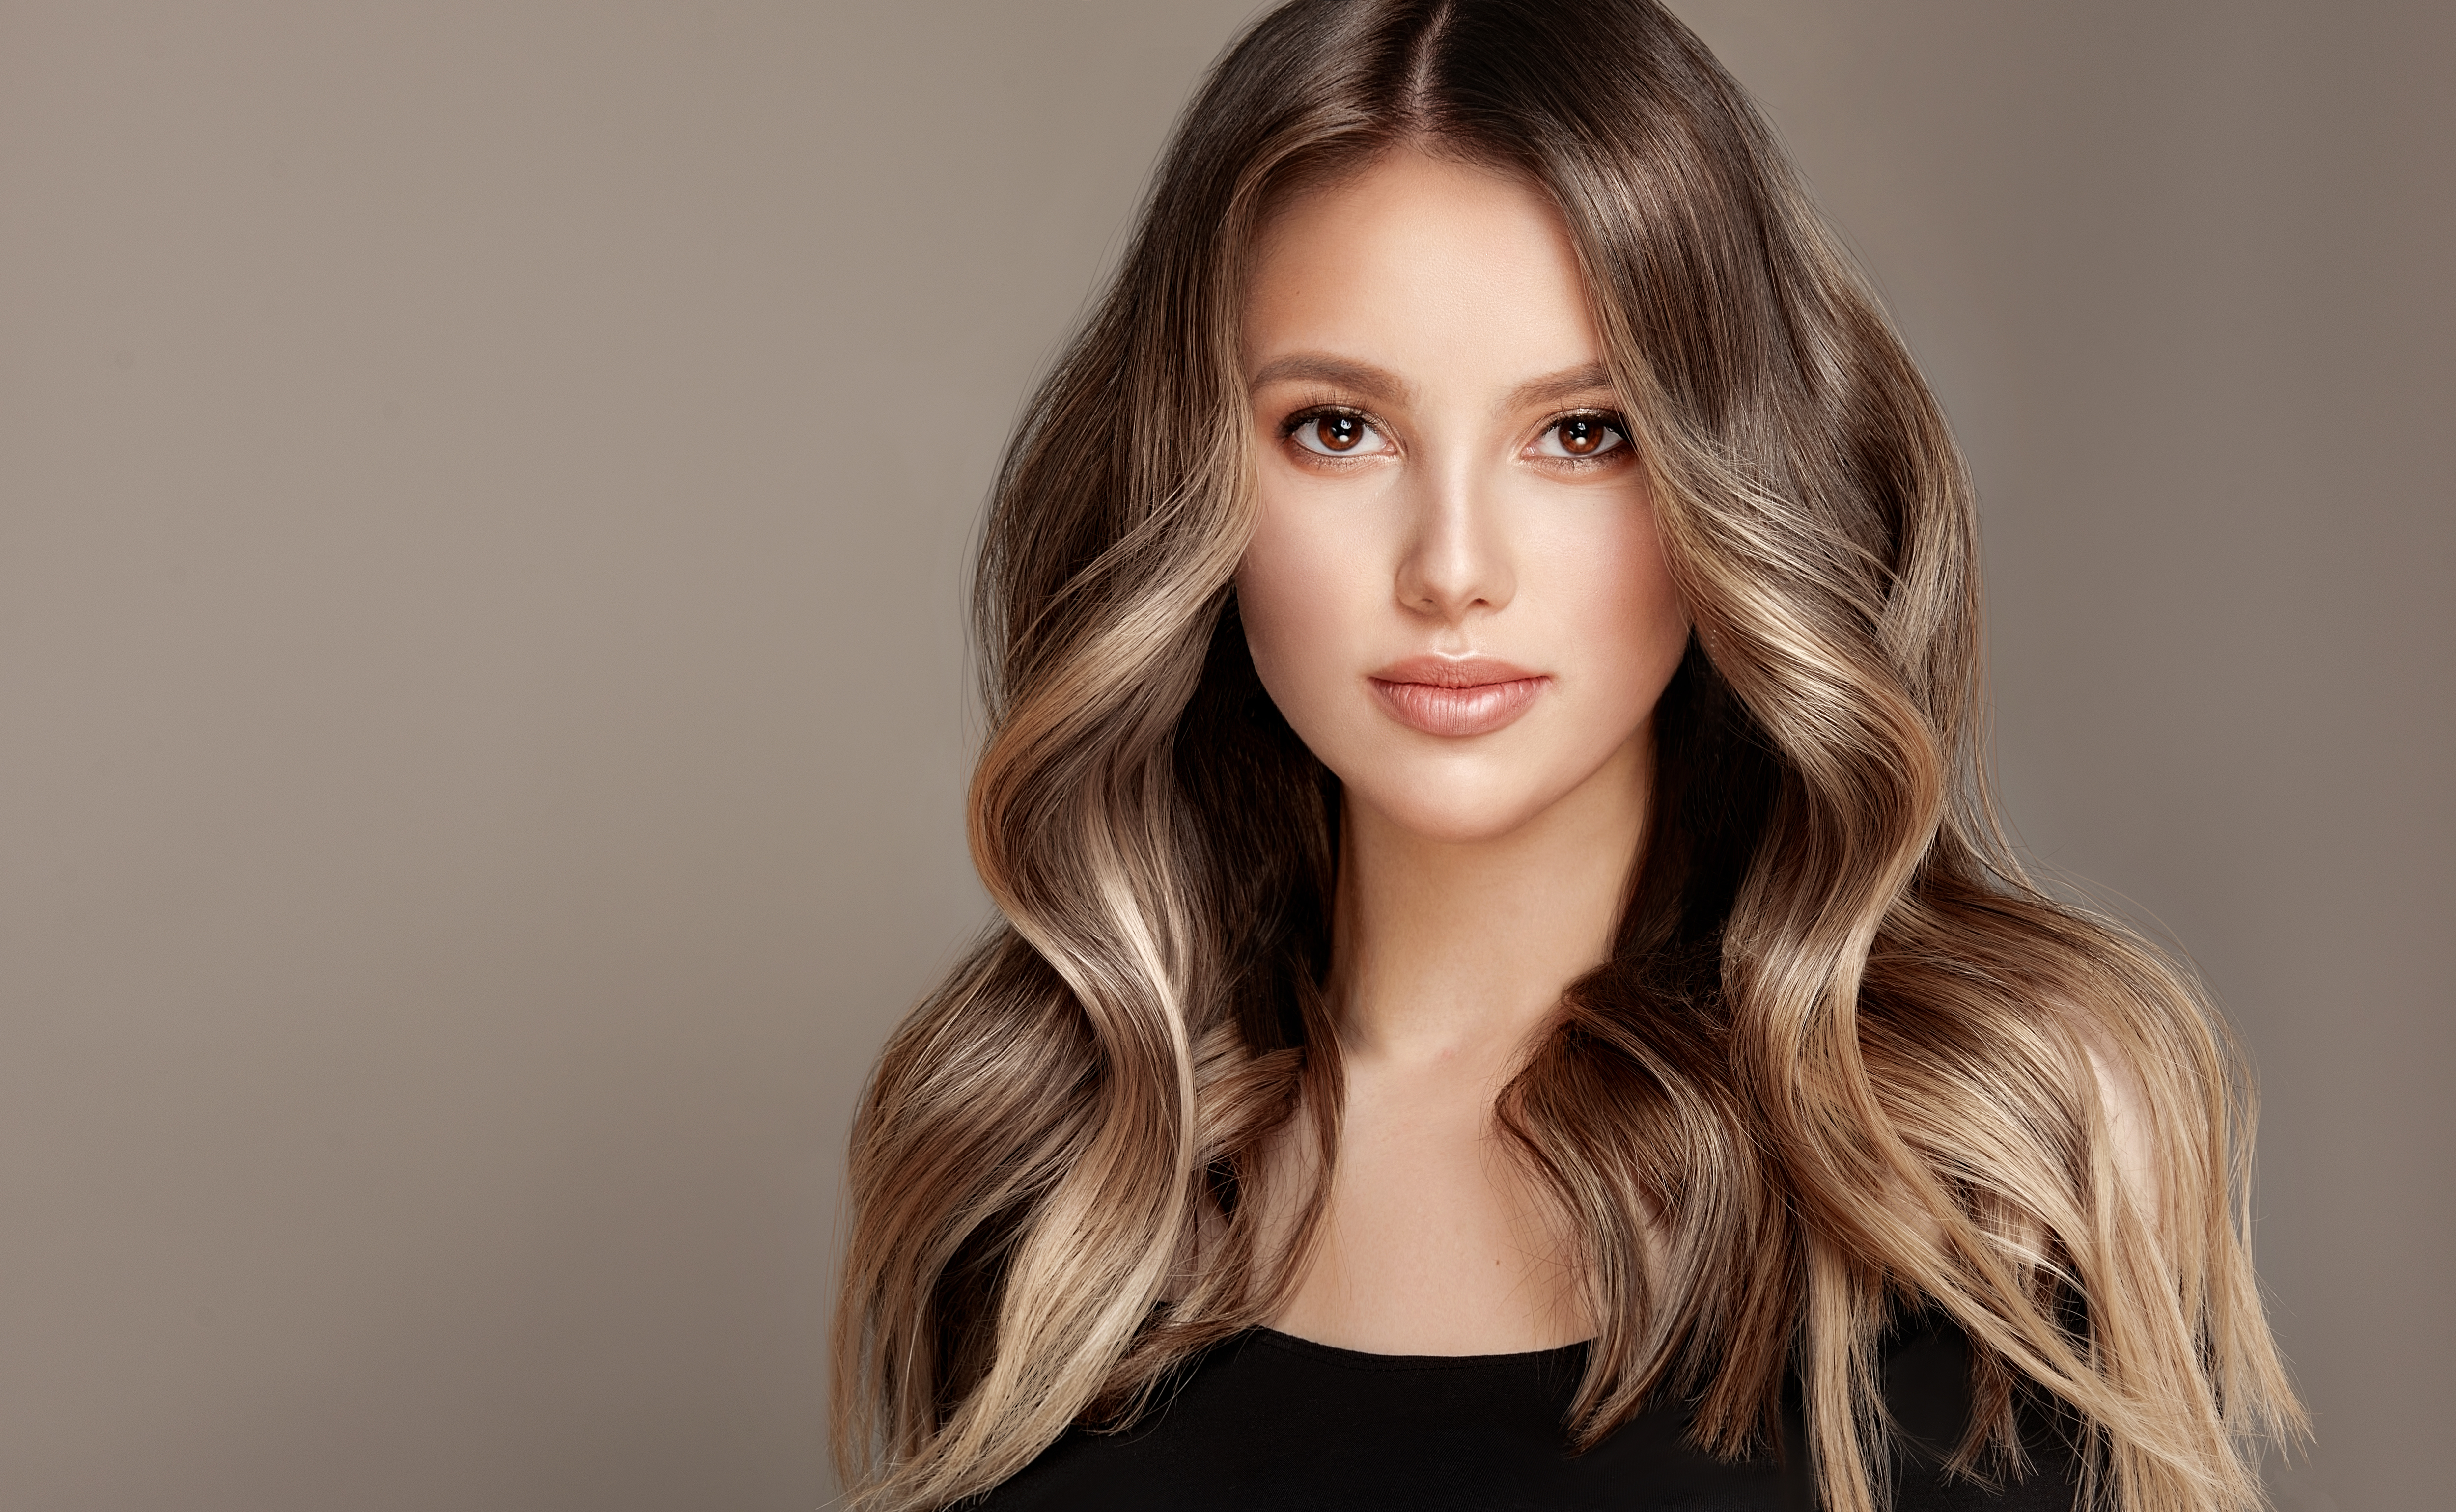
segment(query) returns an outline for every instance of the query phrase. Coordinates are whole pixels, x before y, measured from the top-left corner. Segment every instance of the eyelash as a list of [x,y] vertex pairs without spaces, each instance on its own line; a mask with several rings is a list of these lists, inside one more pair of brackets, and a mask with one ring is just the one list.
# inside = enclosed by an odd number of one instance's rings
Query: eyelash
[[[1633,445],[1626,421],[1618,413],[1603,409],[1584,408],[1562,413],[1548,419],[1535,437],[1539,440],[1573,419],[1598,419],[1620,439],[1618,443],[1599,453],[1586,456],[1545,457],[1541,460],[1555,464],[1565,463],[1577,470],[1610,464]],[[1389,441],[1388,429],[1368,413],[1345,404],[1314,404],[1290,415],[1279,427],[1282,442],[1290,442],[1303,426],[1330,418],[1351,418],[1362,423]],[[1386,453],[1369,453],[1360,457],[1342,457],[1298,446],[1316,463],[1338,463],[1367,460]]]
[[1279,432],[1282,441],[1293,444],[1315,461],[1334,463],[1363,460],[1381,453],[1371,453],[1361,457],[1345,457],[1317,453],[1295,441],[1296,435],[1306,426],[1326,419],[1342,418],[1357,419],[1388,440],[1387,429],[1365,412],[1347,406],[1333,404],[1314,404],[1299,411],[1280,423]]

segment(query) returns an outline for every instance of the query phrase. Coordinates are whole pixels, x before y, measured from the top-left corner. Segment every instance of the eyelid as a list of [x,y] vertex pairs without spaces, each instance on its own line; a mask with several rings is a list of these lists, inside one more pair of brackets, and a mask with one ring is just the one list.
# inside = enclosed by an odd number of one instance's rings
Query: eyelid
[[[1340,400],[1319,400],[1294,409],[1277,426],[1281,441],[1293,441],[1309,456],[1324,461],[1347,461],[1392,455],[1400,450],[1390,427],[1368,410]],[[1596,419],[1618,439],[1599,451],[1582,456],[1566,452],[1536,454],[1546,461],[1592,464],[1634,448],[1629,424],[1620,411],[1590,405],[1565,409],[1545,419],[1525,449],[1531,452],[1568,420]],[[1371,451],[1338,453],[1304,445],[1297,437],[1308,425],[1329,417],[1354,419],[1380,439],[1381,446]]]
[[1595,452],[1580,456],[1564,451],[1558,454],[1536,452],[1545,460],[1589,464],[1632,449],[1635,442],[1628,422],[1620,412],[1597,406],[1579,406],[1557,413],[1543,422],[1526,448],[1532,453],[1545,439],[1553,436],[1564,423],[1579,419],[1593,419],[1601,422],[1618,438],[1617,441]]
[[1347,402],[1324,399],[1307,402],[1291,411],[1279,426],[1282,435],[1292,434],[1304,423],[1327,416],[1348,417],[1361,420],[1387,437],[1387,427],[1368,410]]
[[[1368,411],[1344,402],[1326,401],[1308,404],[1291,413],[1279,426],[1282,441],[1293,441],[1308,456],[1323,461],[1348,461],[1393,455],[1398,451],[1395,438],[1387,425]],[[1329,417],[1349,418],[1357,420],[1382,441],[1378,450],[1339,453],[1315,449],[1297,439],[1299,433],[1311,423]]]

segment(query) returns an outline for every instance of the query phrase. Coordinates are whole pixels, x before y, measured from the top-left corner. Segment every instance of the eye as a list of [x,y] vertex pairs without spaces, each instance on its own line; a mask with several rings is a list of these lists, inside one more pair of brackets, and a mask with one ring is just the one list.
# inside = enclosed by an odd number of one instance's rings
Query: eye
[[1295,417],[1286,432],[1305,450],[1319,456],[1341,458],[1379,454],[1389,449],[1386,442],[1368,421],[1350,411],[1318,411]]
[[1533,450],[1536,456],[1583,461],[1624,448],[1629,443],[1618,417],[1598,412],[1566,416],[1551,423],[1538,439]]

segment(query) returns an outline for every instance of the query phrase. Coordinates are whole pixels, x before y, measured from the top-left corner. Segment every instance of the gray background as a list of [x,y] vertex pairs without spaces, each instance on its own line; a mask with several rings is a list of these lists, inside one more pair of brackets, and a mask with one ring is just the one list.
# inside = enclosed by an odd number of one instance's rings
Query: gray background
[[[1002,432],[1112,255],[1168,119],[1248,5],[1076,0],[917,4],[6,4],[0,35],[0,1504],[13,1509],[792,1509],[823,1498],[821,1347],[847,1108],[884,1031],[985,915],[961,848],[960,795],[972,736],[958,597],[963,559]],[[2444,5],[1691,0],[1681,7],[1767,104],[1891,300],[1966,441],[1984,492],[2002,775],[2016,820],[2042,860],[2118,892],[2192,949],[2259,1059],[2266,1093],[2259,1253],[2322,1439],[2283,1496],[2303,1510],[2445,1505],[2441,1440],[2455,1414],[2449,1247],[2450,615],[2456,10]]]

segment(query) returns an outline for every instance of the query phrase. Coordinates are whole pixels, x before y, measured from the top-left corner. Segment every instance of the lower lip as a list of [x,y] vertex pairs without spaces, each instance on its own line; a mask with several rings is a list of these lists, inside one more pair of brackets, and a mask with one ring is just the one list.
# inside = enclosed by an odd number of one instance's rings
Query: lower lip
[[1369,679],[1383,705],[1399,721],[1425,733],[1445,737],[1467,737],[1494,732],[1514,723],[1535,700],[1547,679],[1538,677],[1457,687],[1420,683]]

